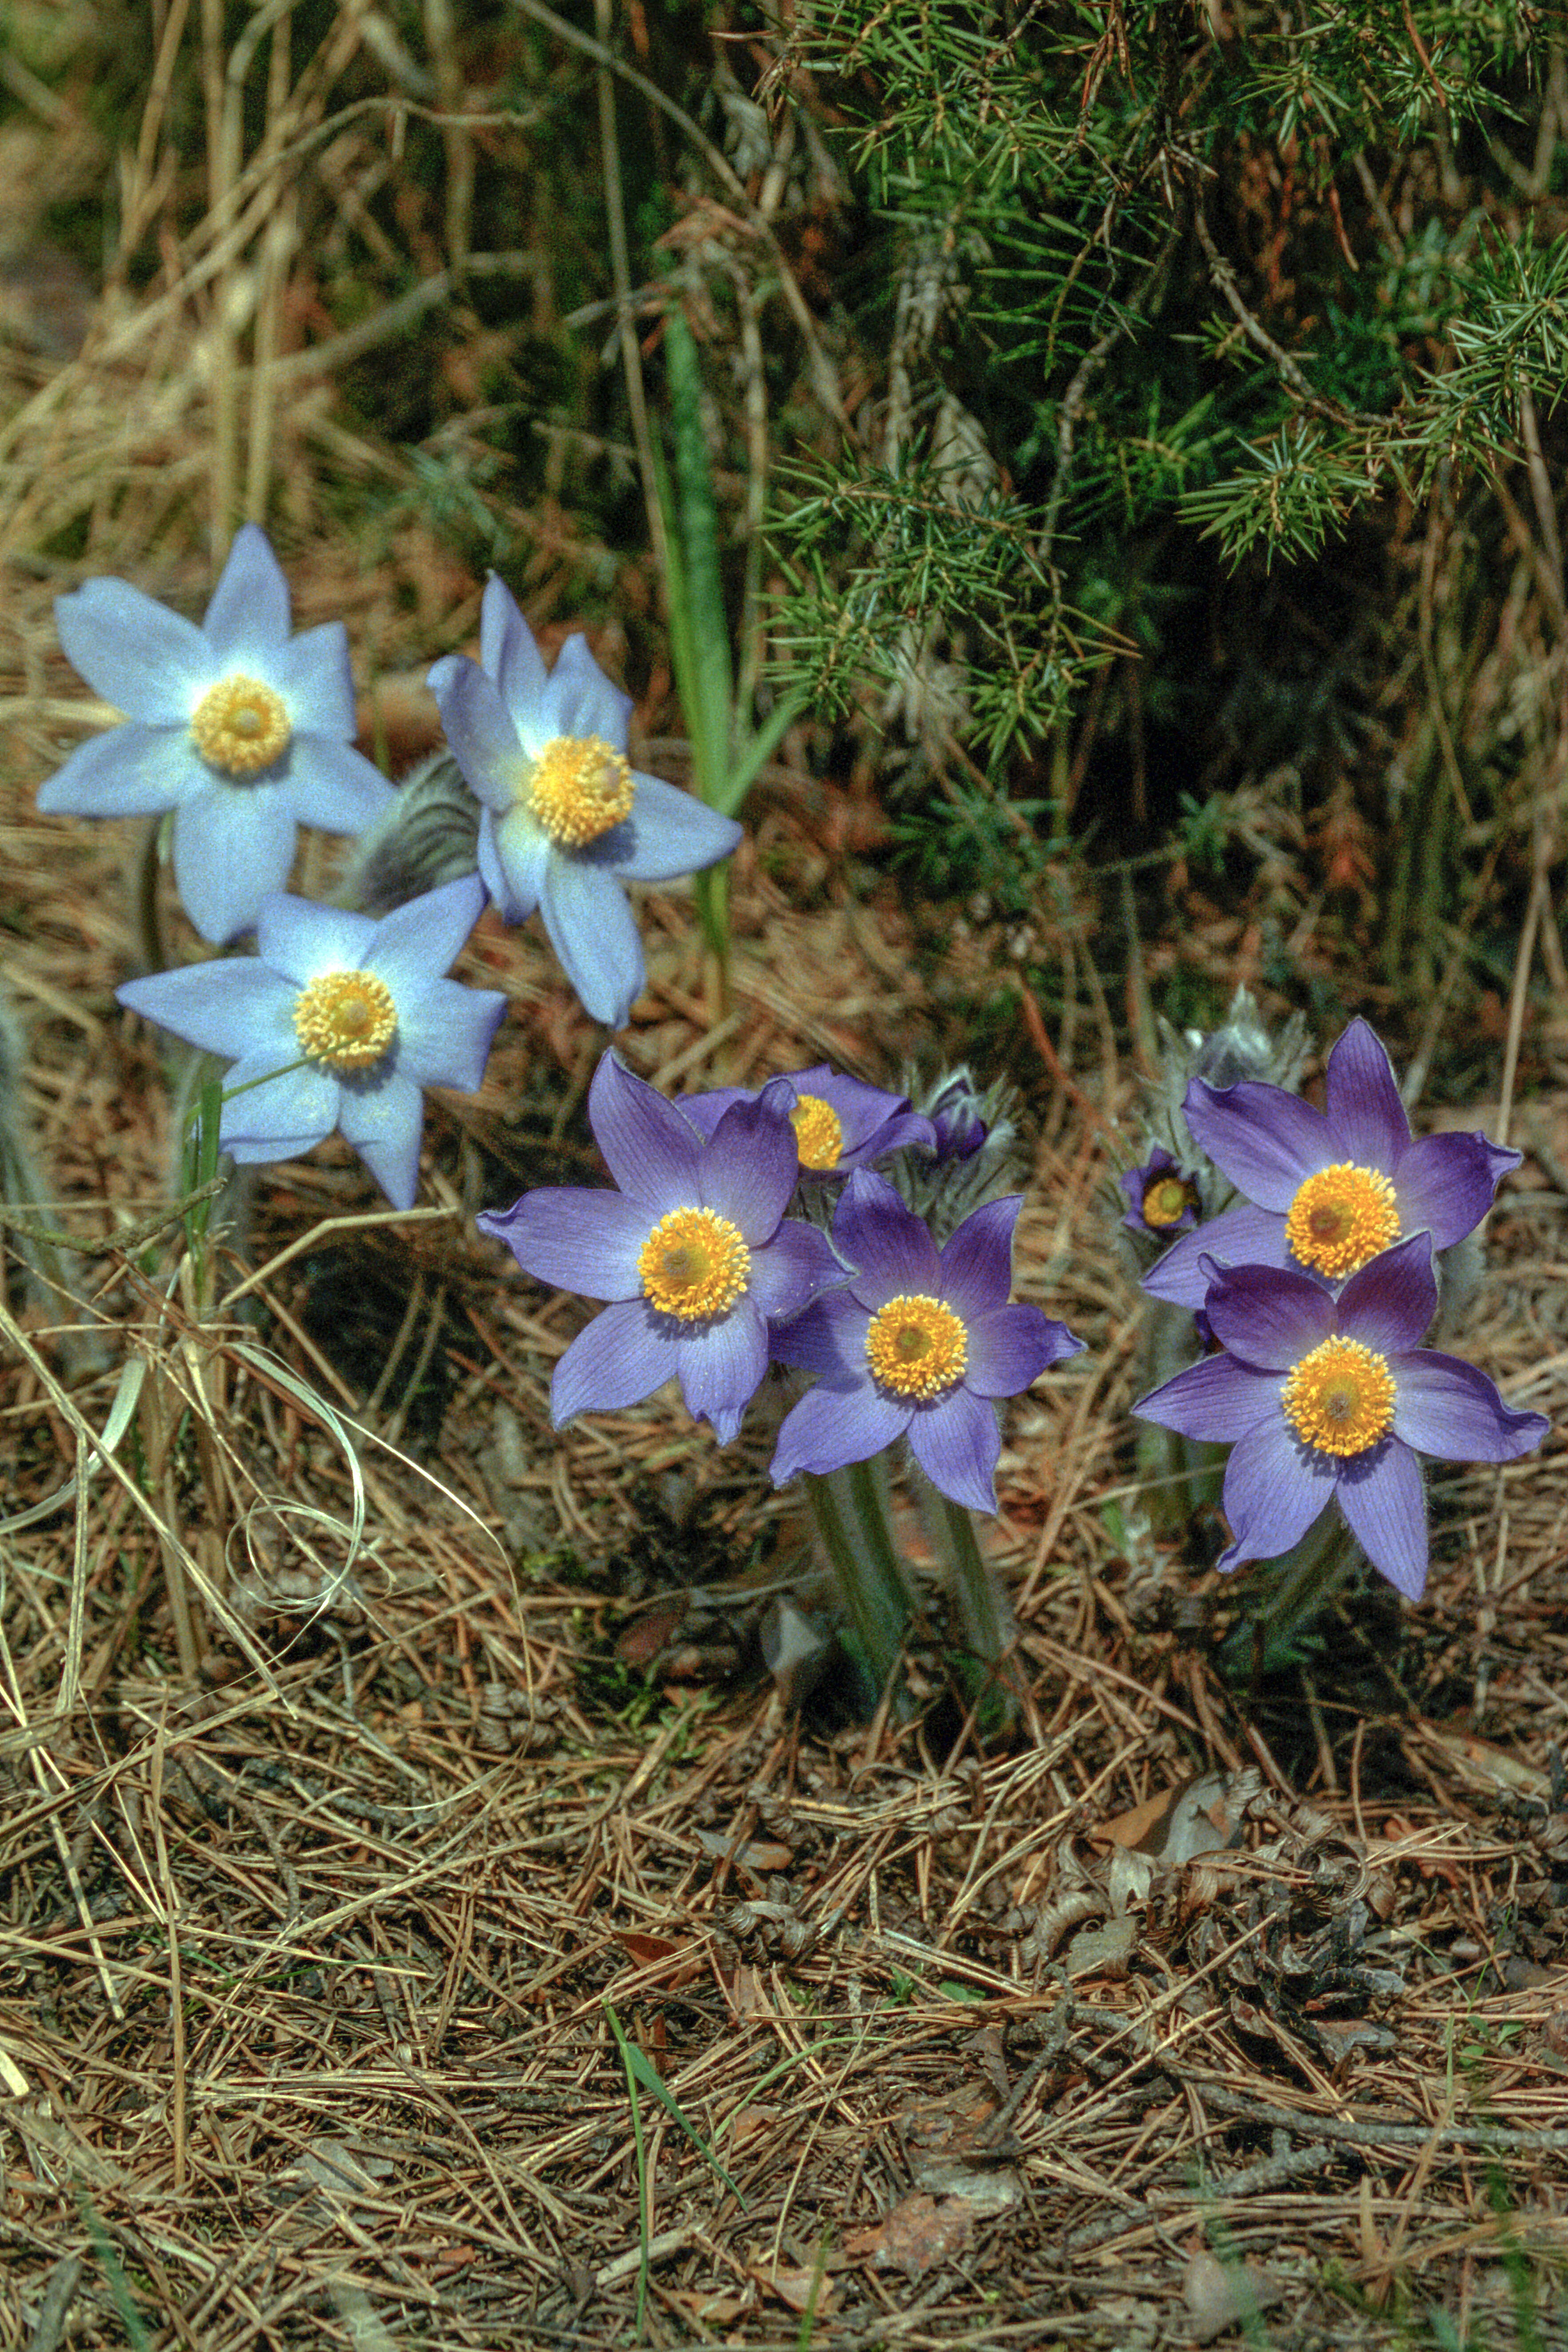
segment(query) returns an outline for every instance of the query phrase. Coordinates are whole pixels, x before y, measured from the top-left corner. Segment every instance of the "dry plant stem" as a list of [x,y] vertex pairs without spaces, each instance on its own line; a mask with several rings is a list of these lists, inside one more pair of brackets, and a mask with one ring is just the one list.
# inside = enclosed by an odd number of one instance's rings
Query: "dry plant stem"
[[[212,435],[210,532],[214,563],[225,555],[234,526],[236,500],[238,418],[235,377],[235,254],[229,256],[215,279],[210,321]],[[209,213],[216,231],[227,230],[234,220],[234,192],[240,157],[239,93],[225,88],[223,51],[223,0],[202,0],[203,68],[206,109]]]
[[[448,258],[453,271],[460,276],[466,261],[470,244],[475,176],[475,152],[472,133],[452,123],[443,128],[443,137],[446,161],[445,231]],[[451,0],[424,0],[423,15],[425,37],[442,108],[453,116],[463,113],[465,91],[456,48],[455,12]]]
[[179,1423],[181,1404],[168,1396],[161,1368],[152,1365],[138,1401],[149,1494],[159,1498],[162,1515],[158,1532],[166,1588],[181,1670],[187,1680],[193,1680],[200,1670],[201,1652],[182,1547],[174,1531],[177,1526],[176,1493],[171,1457]]
[[[292,185],[280,187],[277,207],[262,235],[251,378],[245,512],[247,520],[265,524],[268,506],[277,418],[277,383],[276,373],[289,263],[295,238],[295,193]],[[267,90],[267,119],[269,131],[284,114],[289,91],[291,5],[284,9],[272,27]]]

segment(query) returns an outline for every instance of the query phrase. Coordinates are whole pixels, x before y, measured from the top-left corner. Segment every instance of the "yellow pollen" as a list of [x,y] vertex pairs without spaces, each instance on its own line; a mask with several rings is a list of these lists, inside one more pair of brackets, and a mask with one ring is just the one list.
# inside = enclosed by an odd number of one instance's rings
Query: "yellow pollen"
[[925,1401],[940,1393],[960,1379],[967,1366],[967,1330],[962,1319],[949,1307],[928,1295],[901,1295],[887,1302],[872,1318],[866,1337],[866,1356],[872,1373],[882,1387],[901,1399]]
[[383,1057],[397,1033],[396,1003],[386,983],[374,974],[361,970],[324,974],[308,984],[296,999],[293,1014],[295,1032],[306,1057],[339,1073],[370,1069]]
[[827,1101],[812,1096],[801,1096],[789,1117],[797,1137],[798,1153],[801,1168],[823,1172],[836,1167],[842,1149],[842,1130],[840,1119]]
[[1289,1373],[1281,1394],[1285,1417],[1300,1438],[1322,1452],[1339,1457],[1355,1456],[1377,1444],[1387,1433],[1393,1419],[1396,1394],[1395,1381],[1385,1358],[1359,1342],[1338,1337],[1326,1340],[1301,1360]]
[[531,815],[551,840],[563,846],[581,847],[596,840],[625,820],[633,805],[634,785],[628,761],[598,738],[562,737],[548,742],[535,763],[528,793],[528,805]]
[[1193,1202],[1192,1189],[1186,1181],[1177,1176],[1166,1175],[1148,1184],[1144,1193],[1142,1213],[1145,1224],[1157,1229],[1167,1227],[1176,1223]]
[[1285,1239],[1296,1260],[1333,1279],[1351,1274],[1399,1238],[1401,1222],[1392,1181],[1382,1172],[1348,1162],[1327,1167],[1305,1180],[1295,1194],[1285,1219]]
[[667,1213],[652,1230],[638,1256],[638,1271],[644,1295],[654,1307],[685,1322],[715,1319],[727,1314],[746,1290],[749,1278],[750,1253],[738,1229],[732,1223],[711,1210],[683,1208]]
[[228,776],[252,776],[273,765],[288,748],[292,730],[285,705],[275,689],[237,672],[223,679],[203,697],[191,718],[191,733],[196,750],[209,766]]

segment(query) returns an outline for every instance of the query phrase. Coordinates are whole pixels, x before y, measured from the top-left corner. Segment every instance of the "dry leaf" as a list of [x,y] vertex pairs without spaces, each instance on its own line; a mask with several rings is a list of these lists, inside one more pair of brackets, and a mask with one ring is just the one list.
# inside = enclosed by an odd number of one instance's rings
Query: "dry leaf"
[[1193,2324],[1195,2341],[1205,2345],[1230,2328],[1252,2319],[1283,2297],[1284,2286],[1253,2262],[1222,2264],[1207,2249],[1197,2249],[1190,2258],[1183,2277],[1183,2292]]

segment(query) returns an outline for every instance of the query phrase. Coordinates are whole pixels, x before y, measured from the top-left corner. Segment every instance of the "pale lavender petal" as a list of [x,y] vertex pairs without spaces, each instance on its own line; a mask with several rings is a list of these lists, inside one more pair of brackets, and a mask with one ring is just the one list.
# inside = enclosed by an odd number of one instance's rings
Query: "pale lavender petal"
[[1404,1231],[1429,1230],[1435,1249],[1446,1249],[1475,1229],[1486,1216],[1501,1177],[1520,1163],[1521,1154],[1492,1145],[1483,1134],[1434,1134],[1418,1139],[1403,1154],[1394,1181]]
[[40,813],[93,817],[129,817],[160,813],[172,806],[188,793],[208,789],[212,775],[193,748],[186,729],[157,728],[130,723],[111,728],[78,746],[38,791],[36,803]]
[[364,833],[392,803],[394,791],[372,762],[346,742],[335,741],[323,733],[302,733],[294,737],[281,782],[297,819],[329,832],[353,835]]
[[551,846],[548,837],[519,805],[498,820],[490,809],[482,807],[476,850],[478,872],[504,919],[508,925],[521,922],[537,909],[550,861]]
[[1329,1337],[1334,1327],[1334,1303],[1326,1290],[1306,1275],[1291,1269],[1248,1264],[1221,1270],[1207,1293],[1203,1307],[1215,1338],[1231,1353],[1250,1367],[1282,1373]]
[[773,1081],[755,1101],[734,1104],[725,1113],[700,1159],[699,1178],[703,1203],[734,1223],[748,1244],[766,1244],[777,1229],[795,1188],[799,1165],[796,1138],[788,1116],[793,1093],[785,1081]]
[[824,1384],[816,1386],[792,1408],[782,1423],[769,1472],[774,1486],[781,1486],[800,1472],[821,1475],[873,1457],[908,1427],[913,1416],[910,1405],[891,1401],[868,1382],[847,1391]]
[[1277,1412],[1236,1440],[1227,1466],[1222,1495],[1223,1507],[1232,1533],[1232,1542],[1215,1564],[1226,1573],[1249,1559],[1280,1558],[1299,1541],[1330,1501],[1335,1486],[1335,1466],[1332,1458],[1299,1444]]
[[486,583],[481,607],[481,662],[495,682],[506,707],[518,729],[519,741],[542,701],[548,676],[543,658],[516,601],[499,576],[492,573]]
[[803,1312],[779,1325],[772,1333],[774,1360],[787,1366],[818,1374],[840,1390],[870,1383],[865,1344],[871,1318],[847,1290],[836,1289],[823,1295]]
[[225,667],[239,667],[234,657],[253,646],[279,646],[289,637],[290,601],[287,583],[263,530],[249,522],[238,530],[204,618],[203,631]]
[[1033,1306],[1014,1304],[966,1319],[968,1349],[964,1381],[977,1395],[988,1398],[1008,1397],[1023,1391],[1047,1367],[1081,1351],[1083,1345],[1060,1322],[1052,1320]]
[[587,861],[557,854],[545,866],[538,910],[561,967],[586,1013],[612,1031],[623,1028],[646,981],[641,939],[622,886],[614,877]]
[[[346,630],[341,623],[329,623],[311,629],[282,645],[267,647],[252,666],[263,681],[273,686],[285,701],[294,728],[341,744],[349,744],[356,731],[356,710]],[[243,656],[234,666],[243,671],[246,666]]]
[[678,1343],[668,1328],[671,1318],[658,1316],[641,1298],[610,1306],[578,1336],[557,1364],[551,1385],[551,1420],[558,1430],[583,1411],[612,1412],[641,1402],[676,1372]]
[[1364,1019],[1354,1018],[1328,1055],[1325,1094],[1327,1118],[1336,1159],[1391,1174],[1410,1142],[1410,1128],[1387,1053]]
[[629,1072],[612,1051],[601,1057],[589,1093],[589,1121],[612,1180],[627,1196],[652,1209],[652,1223],[675,1207],[699,1205],[698,1164],[703,1143],[677,1109],[645,1082]]
[[361,953],[362,967],[380,974],[402,1004],[402,998],[451,970],[485,908],[485,889],[476,876],[464,876],[405,903],[380,919]]
[[982,1512],[996,1511],[995,1474],[1002,1443],[996,1406],[961,1384],[945,1397],[913,1412],[908,1433],[911,1452],[934,1485],[961,1507]]
[[1249,1265],[1284,1267],[1289,1262],[1282,1215],[1243,1203],[1212,1218],[1196,1231],[1184,1234],[1144,1277],[1143,1287],[1152,1296],[1196,1311],[1203,1307],[1212,1278],[1200,1261],[1211,1257],[1222,1266]]
[[1432,1268],[1432,1236],[1423,1232],[1375,1256],[1351,1276],[1340,1296],[1337,1310],[1338,1328],[1344,1335],[1386,1356],[1416,1348],[1429,1328],[1437,1309],[1437,1293]]
[[1261,1207],[1283,1214],[1305,1177],[1335,1161],[1336,1152],[1327,1123],[1320,1112],[1280,1088],[1257,1081],[1243,1081],[1221,1091],[1197,1078],[1189,1086],[1183,1106],[1188,1127],[1199,1147],[1248,1199]]
[[580,634],[570,636],[562,646],[551,670],[538,721],[547,731],[546,740],[563,737],[600,739],[616,752],[624,755],[628,738],[628,723],[633,708],[632,699],[612,685],[596,663],[585,637]]
[[68,660],[96,693],[131,719],[151,724],[186,725],[198,699],[224,674],[204,635],[193,623],[120,580],[99,577],[55,601],[57,629]]
[[416,1196],[423,1112],[423,1096],[419,1087],[394,1068],[368,1087],[346,1083],[341,1087],[338,1127],[347,1141],[355,1149],[394,1208],[411,1208]]
[[1420,1470],[1414,1453],[1396,1436],[1363,1455],[1342,1464],[1335,1494],[1349,1528],[1374,1567],[1411,1601],[1421,1599],[1427,1571],[1428,1551],[1426,1497]]
[[1393,1432],[1420,1452],[1444,1460],[1504,1462],[1533,1451],[1550,1432],[1550,1423],[1538,1413],[1508,1407],[1491,1381],[1467,1361],[1434,1350],[1419,1349],[1400,1358],[1393,1367],[1396,1383]]
[[273,1057],[261,1049],[238,1061],[225,1075],[220,1133],[224,1148],[233,1150],[236,1158],[264,1156],[296,1156],[329,1135],[339,1123],[340,1082],[314,1065],[298,1063],[274,1070]]
[[438,979],[413,994],[405,994],[398,1000],[397,1067],[418,1085],[448,1087],[465,1093],[476,1093],[482,1086],[495,1035],[507,1009],[507,999],[502,992],[472,989],[451,980]]
[[614,1191],[576,1187],[542,1187],[524,1194],[508,1211],[482,1213],[475,1219],[479,1230],[507,1244],[522,1270],[547,1286],[600,1300],[629,1300],[642,1296],[638,1259],[654,1222],[647,1207]]
[[966,1322],[1006,1305],[1011,1287],[1011,1254],[1014,1231],[1022,1202],[1021,1196],[1013,1195],[986,1202],[964,1220],[941,1251],[940,1297]]
[[1134,1405],[1132,1413],[1205,1442],[1222,1443],[1237,1441],[1268,1419],[1283,1424],[1280,1403],[1281,1382],[1278,1374],[1254,1370],[1223,1354],[1199,1360]]
[[695,1418],[708,1420],[720,1444],[728,1444],[737,1433],[744,1412],[766,1373],[769,1356],[766,1321],[749,1298],[742,1297],[727,1317],[682,1334],[676,1342],[678,1374],[686,1407]]
[[280,892],[263,902],[257,916],[257,952],[264,961],[300,988],[326,973],[363,969],[379,928],[374,919],[351,909],[339,908]]
[[[825,1235],[800,1220],[785,1219],[769,1242],[752,1253],[750,1292],[760,1312],[770,1319],[796,1318],[814,1298],[848,1279]],[[860,1311],[863,1329],[866,1319],[863,1309]]]
[[653,884],[706,869],[734,853],[745,833],[739,823],[711,809],[693,794],[638,772],[633,804],[628,819],[606,838],[614,871],[622,877]]
[[841,1260],[853,1270],[851,1285],[861,1302],[874,1312],[894,1297],[907,1294],[937,1297],[942,1272],[940,1255],[925,1224],[907,1207],[885,1179],[862,1168],[851,1173],[833,1217],[833,1243]]
[[298,831],[286,797],[276,785],[224,786],[195,794],[179,803],[174,818],[172,861],[178,893],[192,922],[204,940],[225,944],[255,924],[262,899],[284,887],[293,862]]
[[277,1054],[278,1066],[299,1055],[292,1022],[296,990],[256,957],[236,957],[187,966],[126,982],[116,992],[120,1003],[204,1051],[234,1059],[256,1050]]
[[437,702],[443,727],[455,759],[469,785],[482,803],[499,814],[507,810],[525,789],[526,763],[516,729],[494,681],[467,656],[451,656],[437,661],[428,673],[427,683]]

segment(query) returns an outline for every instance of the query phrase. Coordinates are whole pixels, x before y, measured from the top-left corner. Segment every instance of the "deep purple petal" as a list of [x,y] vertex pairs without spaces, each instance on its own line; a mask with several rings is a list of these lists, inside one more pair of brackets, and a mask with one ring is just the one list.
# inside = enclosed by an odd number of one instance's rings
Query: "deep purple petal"
[[807,1310],[776,1327],[772,1335],[772,1356],[781,1364],[817,1374],[839,1391],[870,1382],[865,1343],[871,1318],[847,1290],[838,1289],[822,1294]]
[[900,1115],[909,1113],[908,1096],[895,1094],[832,1069],[831,1066],[824,1063],[788,1074],[800,1094],[825,1101],[840,1120],[845,1155],[858,1149]]
[[1437,1293],[1432,1268],[1432,1239],[1423,1231],[1371,1259],[1347,1280],[1337,1304],[1337,1326],[1344,1335],[1385,1355],[1415,1349],[1428,1330],[1437,1309]]
[[613,1180],[623,1193],[651,1209],[653,1223],[674,1207],[700,1205],[698,1169],[702,1142],[674,1106],[626,1069],[612,1051],[601,1057],[589,1093],[589,1117],[594,1136]]
[[631,1300],[642,1295],[637,1261],[653,1222],[646,1206],[617,1192],[577,1187],[545,1187],[525,1193],[509,1210],[481,1213],[475,1221],[481,1231],[507,1244],[523,1271],[550,1286],[601,1300]]
[[1334,1162],[1336,1152],[1323,1115],[1281,1088],[1249,1079],[1220,1091],[1196,1078],[1189,1086],[1183,1106],[1188,1127],[1198,1146],[1250,1202],[1282,1214],[1288,1208],[1305,1177]]
[[1289,1262],[1283,1215],[1245,1204],[1226,1211],[1192,1232],[1184,1234],[1144,1277],[1143,1287],[1152,1296],[1197,1312],[1204,1305],[1212,1277],[1200,1262],[1208,1256],[1223,1266],[1251,1265],[1283,1268]]
[[967,1321],[968,1349],[965,1382],[978,1397],[998,1398],[1020,1393],[1050,1365],[1080,1352],[1083,1345],[1061,1323],[1047,1318],[1041,1310],[1027,1304],[999,1307]]
[[1413,1143],[1401,1159],[1394,1181],[1404,1232],[1429,1229],[1435,1249],[1445,1249],[1474,1230],[1488,1213],[1500,1178],[1519,1164],[1521,1154],[1498,1148],[1480,1133],[1428,1135]]
[[1332,1458],[1299,1444],[1278,1412],[1237,1440],[1227,1465],[1221,1501],[1233,1539],[1216,1565],[1227,1572],[1250,1559],[1276,1559],[1290,1550],[1317,1518],[1334,1493],[1335,1465]]
[[1265,1421],[1283,1422],[1280,1403],[1281,1383],[1278,1374],[1256,1371],[1225,1355],[1206,1358],[1182,1371],[1133,1406],[1133,1413],[1201,1441],[1218,1443],[1237,1441]]
[[1392,1174],[1410,1141],[1410,1129],[1387,1052],[1365,1021],[1354,1018],[1328,1055],[1325,1091],[1327,1120],[1336,1160]]
[[373,764],[349,743],[333,740],[322,733],[297,734],[289,751],[283,784],[297,819],[329,832],[355,835],[365,831],[392,806],[394,791]]
[[223,945],[255,925],[262,898],[283,888],[293,863],[298,831],[285,794],[277,786],[256,785],[242,788],[222,785],[182,801],[175,812],[172,860],[180,898],[196,930],[208,941]]
[[915,1412],[908,1431],[911,1451],[933,1484],[960,1507],[983,1512],[996,1511],[995,1473],[1001,1444],[999,1422],[995,1405],[961,1384],[941,1399]]
[[524,791],[526,763],[516,729],[494,681],[467,656],[451,656],[436,662],[428,674],[428,685],[436,700],[447,741],[465,778],[480,802],[498,814],[505,813]]
[[337,1127],[361,1159],[395,1208],[412,1207],[417,1192],[423,1112],[422,1089],[395,1067],[372,1087],[341,1088]]
[[706,869],[733,854],[745,834],[739,823],[708,807],[693,794],[639,772],[636,776],[633,804],[628,818],[606,840],[614,871],[624,878],[656,884]]
[[681,1097],[675,1106],[705,1139],[711,1139],[726,1111],[734,1104],[754,1100],[758,1090],[736,1087],[725,1087]]
[[36,803],[40,813],[93,817],[129,817],[159,813],[176,804],[187,793],[207,789],[211,773],[194,751],[186,730],[131,723],[110,728],[78,746],[38,790]]
[[558,1430],[583,1411],[614,1412],[643,1401],[676,1372],[677,1342],[669,1327],[672,1319],[656,1314],[640,1298],[608,1306],[570,1346],[556,1366],[551,1383],[551,1420]]
[[755,1101],[736,1103],[725,1112],[700,1158],[698,1176],[702,1202],[735,1223],[749,1244],[767,1243],[777,1229],[795,1188],[799,1165],[796,1138],[788,1116],[793,1090],[781,1081],[773,1081]]
[[585,636],[577,633],[564,641],[551,670],[536,723],[544,730],[541,741],[560,738],[598,738],[618,754],[625,755],[632,699],[610,681],[593,657]]
[[223,667],[202,631],[192,622],[118,578],[95,578],[55,602],[56,628],[68,660],[95,692],[129,718],[150,725],[184,725],[201,697],[223,674]]
[[923,1113],[907,1110],[893,1114],[872,1130],[860,1143],[841,1149],[837,1167],[838,1172],[871,1163],[897,1150],[912,1148],[933,1153],[937,1150],[936,1130],[931,1119]]
[[1421,1599],[1427,1571],[1428,1551],[1426,1497],[1419,1465],[1409,1447],[1396,1437],[1342,1465],[1336,1487],[1337,1500],[1352,1532],[1375,1568],[1411,1601]]
[[1302,1356],[1327,1339],[1334,1328],[1334,1303],[1325,1289],[1308,1276],[1291,1269],[1244,1264],[1220,1271],[1207,1293],[1204,1307],[1213,1335],[1230,1353],[1250,1367],[1277,1373],[1290,1370]]
[[800,1220],[784,1219],[768,1243],[752,1251],[750,1292],[759,1310],[768,1318],[783,1320],[798,1316],[813,1299],[847,1281],[847,1272],[839,1263],[827,1237]]
[[964,1220],[940,1252],[940,1297],[966,1322],[1006,1305],[1011,1287],[1011,1255],[1014,1231],[1022,1204],[1021,1195],[1011,1195],[987,1202]]
[[645,970],[640,936],[622,887],[615,877],[590,862],[569,855],[552,855],[545,865],[538,909],[556,953],[577,996],[589,1015],[613,1031],[625,1027],[632,1003],[645,985]]
[[290,603],[287,582],[265,532],[255,523],[246,523],[237,532],[204,618],[203,630],[223,664],[229,664],[238,650],[256,644],[281,645],[289,635]]
[[926,1225],[905,1204],[884,1178],[862,1168],[851,1173],[833,1216],[833,1242],[840,1256],[854,1271],[851,1284],[856,1297],[873,1312],[894,1297],[904,1294],[938,1297],[942,1272],[941,1259]]
[[1420,1452],[1444,1460],[1500,1462],[1514,1459],[1535,1449],[1550,1432],[1550,1423],[1540,1414],[1508,1407],[1491,1381],[1469,1362],[1434,1350],[1419,1349],[1401,1357],[1393,1368],[1397,1385],[1393,1432]]
[[802,1471],[819,1475],[873,1457],[898,1436],[911,1423],[912,1408],[885,1397],[869,1382],[848,1391],[825,1384],[816,1386],[792,1408],[782,1423],[768,1475],[777,1487]]
[[766,1321],[748,1297],[742,1297],[726,1317],[682,1334],[677,1342],[678,1374],[686,1407],[695,1418],[708,1420],[720,1444],[728,1444],[737,1433],[744,1412],[765,1375],[769,1357]]

